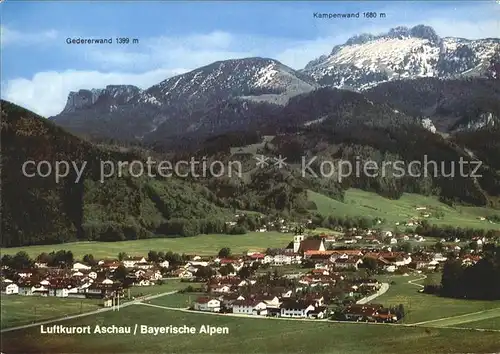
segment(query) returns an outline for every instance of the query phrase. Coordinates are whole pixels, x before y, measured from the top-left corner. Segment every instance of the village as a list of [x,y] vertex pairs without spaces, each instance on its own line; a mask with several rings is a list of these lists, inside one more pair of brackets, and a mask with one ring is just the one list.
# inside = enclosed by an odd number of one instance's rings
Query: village
[[[474,239],[475,247],[459,247],[460,239],[450,243],[428,244],[423,236],[352,228],[341,234],[337,232],[313,234],[305,232],[290,233],[290,242],[286,247],[261,250],[248,250],[243,254],[232,254],[229,247],[223,248],[213,256],[180,254],[151,251],[146,255],[128,256],[124,253],[119,254],[117,259],[93,259],[91,254],[76,262],[64,250],[50,255],[44,254],[31,261],[17,255],[8,259],[2,257],[2,295],[94,299],[101,299],[103,307],[112,307],[134,299],[138,295],[130,296],[130,290],[153,288],[169,282],[178,281],[185,285],[179,292],[191,295],[185,309],[238,316],[255,316],[306,319],[377,322],[398,322],[405,316],[405,310],[402,304],[380,304],[373,301],[390,287],[390,283],[377,280],[380,275],[395,274],[403,275],[437,273],[449,257],[460,259],[463,264],[472,265],[481,259],[481,245],[487,241],[484,237]],[[20,264],[33,266],[20,269]]]

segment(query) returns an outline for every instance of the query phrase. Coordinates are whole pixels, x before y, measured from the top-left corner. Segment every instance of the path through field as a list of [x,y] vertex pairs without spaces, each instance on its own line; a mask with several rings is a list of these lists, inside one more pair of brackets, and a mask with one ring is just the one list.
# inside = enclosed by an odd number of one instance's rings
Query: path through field
[[408,281],[408,283],[416,286],[421,288],[425,288],[424,287],[423,285],[414,283],[414,282],[423,280],[427,278],[427,275],[424,275],[420,278],[419,278]]
[[416,323],[413,325],[423,325],[431,327],[447,327],[454,326],[466,323],[500,317],[500,307],[497,308],[456,316],[427,321]]
[[[418,326],[422,325],[426,327],[451,327],[467,323],[474,322],[500,317],[500,307],[481,311],[479,311],[461,315],[453,316],[432,320],[415,323],[412,325]],[[407,282],[418,287],[424,288],[424,285],[414,283],[428,277],[424,275],[422,278],[415,279]]]

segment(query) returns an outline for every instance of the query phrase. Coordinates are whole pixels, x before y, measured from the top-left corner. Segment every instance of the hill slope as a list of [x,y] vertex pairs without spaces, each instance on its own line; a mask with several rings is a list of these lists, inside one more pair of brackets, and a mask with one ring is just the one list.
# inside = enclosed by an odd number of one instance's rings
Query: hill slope
[[[49,121],[11,103],[2,101],[2,157],[2,246],[12,246],[66,242],[72,240],[117,240],[149,237],[167,221],[180,218],[201,219],[227,215],[228,212],[214,204],[215,198],[206,189],[174,178],[162,180],[146,177],[134,178],[127,175],[106,179],[103,184],[99,181],[102,161],[131,161],[139,157],[130,154],[101,149],[66,132]],[[39,176],[27,177],[22,172],[24,161],[48,161],[54,167],[57,160],[73,163],[80,168],[86,162],[82,177],[77,181],[77,173],[73,170],[57,183],[53,175],[44,178]],[[28,172],[33,173],[32,167]]]
[[109,86],[105,89],[82,90],[70,93],[66,107],[61,114],[50,118],[58,124],[76,133],[84,133],[93,136],[132,140],[137,139],[148,139],[148,134],[153,134],[158,130],[161,134],[157,140],[171,136],[193,132],[211,130],[215,127],[221,131],[240,121],[220,121],[207,125],[203,118],[204,114],[213,115],[212,111],[224,110],[224,102],[237,98],[245,110],[250,106],[258,106],[261,102],[266,108],[268,104],[281,105],[285,104],[289,98],[301,93],[308,92],[318,87],[313,79],[286,66],[276,60],[264,58],[243,58],[216,62],[181,75],[171,77],[145,90],[139,90],[132,86]]

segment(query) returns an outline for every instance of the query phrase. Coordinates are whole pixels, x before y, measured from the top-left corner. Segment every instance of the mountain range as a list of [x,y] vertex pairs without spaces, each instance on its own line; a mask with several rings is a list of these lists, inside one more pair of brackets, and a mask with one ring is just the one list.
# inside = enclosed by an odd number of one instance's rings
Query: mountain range
[[[500,45],[498,39],[467,40],[456,38],[439,38],[430,27],[418,26],[413,28],[396,28],[383,35],[360,35],[333,49],[331,54],[314,60],[301,70],[294,70],[273,59],[249,58],[220,61],[165,80],[144,90],[132,85],[110,85],[102,89],[84,89],[69,94],[67,104],[59,115],[45,119],[11,103],[2,101],[2,218],[3,246],[54,243],[76,240],[110,241],[171,235],[190,235],[206,232],[224,232],[225,220],[237,210],[250,210],[267,214],[310,218],[315,209],[306,193],[311,190],[342,201],[345,190],[354,187],[396,199],[406,192],[437,196],[443,202],[500,208],[500,98],[499,61]],[[99,160],[120,161],[145,160],[149,155],[158,160],[180,161],[196,156],[224,162],[237,159],[244,164],[244,176],[195,179],[139,177],[110,178],[103,183],[99,181]],[[342,180],[301,174],[299,166],[302,157],[318,159],[310,168],[317,172],[321,161],[376,161],[379,166],[385,162],[422,160],[423,155],[438,163],[429,176],[411,177],[350,175]],[[20,171],[25,160],[89,162],[78,184],[72,174],[60,184],[49,178],[26,178]],[[445,177],[450,165],[460,159],[483,162],[478,172],[483,178]],[[256,154],[286,157],[288,164],[284,169],[257,169],[254,158]]]
[[[421,78],[456,79],[495,77],[500,57],[500,38],[473,40],[458,38],[440,38],[431,27],[420,25],[412,28],[397,27],[382,35],[364,34],[350,38],[342,45],[335,46],[330,54],[311,61],[304,69],[294,70],[275,60],[266,58],[249,58],[220,61],[165,80],[144,90],[128,85],[114,85],[101,89],[85,89],[70,93],[65,107],[61,113],[51,118],[58,124],[76,133],[96,137],[153,142],[180,136],[215,134],[233,130],[259,127],[266,118],[286,105],[291,97],[314,93],[323,86],[363,92],[368,90],[375,95],[385,95],[374,93],[381,84],[397,81],[401,82]],[[432,87],[420,87],[418,91],[427,96],[436,96],[419,114],[428,127],[434,126],[446,134],[449,130],[493,124],[499,120],[497,112],[486,111],[479,122],[469,123],[466,117],[459,116],[448,119],[446,123],[428,121],[446,119],[432,108],[439,106],[439,88],[434,83]],[[382,91],[391,86],[383,86]]]

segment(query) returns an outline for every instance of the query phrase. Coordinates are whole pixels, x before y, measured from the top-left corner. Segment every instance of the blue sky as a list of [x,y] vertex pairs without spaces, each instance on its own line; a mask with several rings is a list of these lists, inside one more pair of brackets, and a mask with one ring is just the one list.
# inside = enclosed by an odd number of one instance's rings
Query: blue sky
[[[82,88],[103,87],[108,84],[133,84],[145,88],[166,78],[220,60],[253,56],[272,57],[296,69],[302,68],[307,62],[331,51],[334,45],[341,44],[351,36],[361,33],[380,33],[399,25],[412,26],[418,24],[429,24],[442,36],[456,36],[469,38],[500,37],[500,5],[492,0],[481,2],[432,2],[428,1],[408,2],[334,2],[255,2],[190,2],[186,1],[172,2],[127,2],[113,1],[87,2],[55,1],[25,2],[21,0],[7,0],[0,5],[2,18],[2,97],[47,116],[56,114],[63,108],[69,91]],[[86,45],[66,44],[66,38],[93,38],[126,37],[139,39],[139,44]],[[376,11],[386,13],[386,18],[368,19],[314,19],[313,12],[347,13]]]

